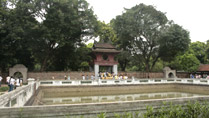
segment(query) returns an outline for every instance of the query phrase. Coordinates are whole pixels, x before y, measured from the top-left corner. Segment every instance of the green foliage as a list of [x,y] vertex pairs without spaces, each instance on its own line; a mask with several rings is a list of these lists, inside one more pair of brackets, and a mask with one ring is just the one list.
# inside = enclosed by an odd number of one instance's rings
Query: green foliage
[[116,42],[117,38],[117,37],[113,29],[110,25],[111,24],[106,24],[103,22],[98,21],[98,25],[99,23],[98,27],[97,34],[99,37],[100,41],[107,42],[105,43],[110,42]]
[[130,52],[123,50],[125,51],[123,51],[117,55],[117,59],[120,65],[120,67],[122,71],[126,71],[125,70],[127,66],[131,60],[132,56],[131,56]]
[[[35,0],[7,0],[1,0],[0,9],[0,64],[0,69],[2,72],[7,71],[9,67],[13,66],[14,64],[21,63],[27,66],[31,70],[41,71],[52,70],[78,70],[81,61],[86,61],[86,57],[84,60],[79,60],[77,66],[72,65],[69,63],[73,63],[73,58],[75,54],[79,52],[80,45],[83,45],[81,41],[86,41],[90,38],[95,35],[95,30],[97,29],[98,23],[96,18],[91,8],[89,8],[88,3],[84,0]],[[75,58],[81,58],[79,53]],[[90,50],[85,48],[87,52]],[[57,62],[63,62],[58,64]]]
[[158,60],[153,68],[153,70],[151,71],[159,72],[163,70],[164,66],[164,62],[160,59],[158,59]]
[[160,45],[159,54],[162,60],[165,61],[169,61],[173,60],[178,53],[180,53],[184,52],[188,49],[190,41],[189,37],[189,33],[180,26],[176,24],[171,24],[162,35],[162,36],[159,41]]
[[116,114],[115,112],[114,117],[115,118],[120,118],[121,117],[120,114]]
[[[174,104],[170,103],[170,104],[164,102],[162,106],[158,109],[155,109],[151,106],[147,106],[146,109],[145,113],[140,114],[139,115],[140,111],[136,112],[126,112],[119,114],[114,114],[113,118],[208,118],[209,116],[209,103],[207,102],[203,102],[193,101],[191,102],[187,102],[189,103],[178,105],[180,104]],[[106,117],[106,113],[102,113],[97,115],[97,118],[104,118]]]
[[87,46],[87,48],[92,48],[93,47],[93,43],[89,43]]
[[0,72],[7,72],[10,67],[18,63],[22,63],[28,67],[30,71],[56,71],[71,70],[75,71],[82,70],[88,70],[89,65],[87,64],[92,61],[91,54],[92,43],[87,45],[82,44],[92,37],[98,36],[105,42],[112,42],[118,49],[123,51],[117,57],[120,67],[119,69],[123,71],[160,71],[167,63],[173,68],[191,72],[195,70],[200,62],[204,64],[209,63],[209,40],[207,43],[197,42],[191,43],[187,53],[184,52],[187,49],[190,42],[189,33],[180,26],[171,22],[166,18],[165,14],[157,10],[153,6],[141,4],[135,6],[130,9],[125,9],[125,12],[112,20],[110,24],[106,24],[103,22],[97,21],[96,17],[86,1],[84,0],[4,0],[0,0]]
[[200,63],[205,64],[206,62],[206,53],[205,53],[208,48],[205,43],[197,41],[198,42],[194,42],[190,44],[190,48],[193,52],[193,53],[200,62]]
[[[41,71],[46,70],[47,70],[49,66],[51,69],[54,65],[54,62],[61,61],[73,61],[71,60],[65,60],[71,58],[77,47],[76,47],[81,41],[82,37],[92,35],[94,34],[94,29],[96,26],[96,18],[93,14],[92,10],[88,8],[88,3],[84,0],[72,0],[70,1],[40,1],[40,4],[43,4],[42,10],[44,9],[47,13],[43,13],[45,21],[44,19],[42,24],[41,25],[40,30],[41,30],[39,40],[39,44],[42,44],[41,47],[34,47],[35,51],[42,49],[44,51],[42,51],[38,53],[34,53],[38,57],[37,60],[42,63],[41,64]],[[65,65],[62,65],[65,63],[62,63],[61,67],[54,67],[58,69],[55,70],[61,70],[65,69]],[[65,55],[63,56],[59,56],[60,59],[58,60],[55,58],[59,55]]]
[[175,60],[175,62],[174,60],[171,64],[171,68],[172,67],[179,70],[183,70],[187,72],[195,72],[199,66],[200,62],[199,61],[194,54],[191,54],[188,52],[182,55],[177,56]]
[[106,113],[100,113],[102,114],[98,114],[97,117],[98,118],[106,118]]
[[138,67],[136,66],[131,66],[131,68],[128,68],[127,71],[138,71]]
[[80,66],[82,70],[83,70],[87,71],[89,66],[89,63],[86,61],[82,62],[81,62]]
[[155,118],[155,113],[154,115],[153,107],[149,106],[147,106],[147,112],[143,114],[143,118]]
[[0,92],[4,92],[9,90],[9,87],[0,87]]
[[[170,23],[164,13],[155,9],[154,7],[149,5],[140,4],[135,6],[130,9],[126,9],[125,13],[117,17],[111,21],[111,25],[116,32],[118,39],[117,44],[119,48],[124,50],[125,51],[130,51],[141,64],[140,65],[147,71],[151,71],[154,67],[159,58],[162,57],[163,60],[169,60],[175,56],[178,52],[182,52],[186,50],[190,41],[188,32],[181,27],[175,24]],[[126,60],[126,58],[121,58],[120,62],[122,60]]]
[[[36,20],[32,15],[33,15],[33,7],[31,7],[32,3],[26,2],[16,1],[16,3],[13,3],[9,4],[10,1],[0,1],[2,6],[0,8],[0,36],[0,64],[0,69],[3,71],[7,71],[7,68],[12,65],[17,63],[21,63],[28,66],[30,71],[33,67],[33,61],[32,56],[29,45],[29,39],[34,35],[33,33],[36,28],[38,22]],[[7,7],[12,7],[9,5],[12,5],[17,6],[13,9]]]
[[[66,48],[71,48],[67,46],[62,48],[59,51],[58,50],[56,55],[60,58],[55,58],[53,62],[53,66],[50,66],[51,69],[59,71],[62,70],[72,70],[76,71],[81,70],[88,70],[87,64],[92,60],[91,55],[90,56],[91,49],[89,48],[84,44],[79,44],[79,47],[78,47],[72,52],[70,54]],[[82,65],[80,64],[83,63]],[[64,54],[66,55],[63,55]]]
[[204,103],[203,105],[202,103],[195,101],[197,102],[190,102],[184,106],[185,105],[176,105],[170,104],[169,106],[165,105],[160,108],[157,112],[153,112],[152,107],[148,107],[148,108],[146,112],[143,117],[144,118],[175,118],[208,118],[209,113],[209,109],[208,103]]

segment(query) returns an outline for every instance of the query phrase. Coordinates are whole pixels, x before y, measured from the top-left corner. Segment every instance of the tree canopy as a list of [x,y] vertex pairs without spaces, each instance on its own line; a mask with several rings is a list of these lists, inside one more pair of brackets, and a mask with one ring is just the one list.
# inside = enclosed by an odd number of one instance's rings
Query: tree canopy
[[153,6],[149,6],[142,4],[140,4],[133,7],[130,9],[126,9],[126,10],[123,14],[116,17],[116,19],[113,19],[112,22],[114,30],[116,30],[116,33],[119,40],[119,45],[120,45],[122,49],[128,50],[132,53],[130,54],[137,56],[138,60],[141,60],[146,70],[147,71],[151,71],[155,65],[159,58],[166,59],[162,57],[166,57],[169,56],[173,57],[179,52],[186,50],[190,42],[189,36],[188,32],[181,27],[175,24],[170,23],[170,22],[165,15],[165,14],[160,11],[156,10]]
[[107,24],[98,20],[92,9],[85,0],[0,0],[0,72],[7,72],[10,67],[16,64],[21,63],[25,65],[29,68],[29,71],[65,71],[69,70],[76,71],[87,71],[90,65],[89,64],[92,60],[91,49],[94,44],[84,44],[93,37],[99,37],[100,41],[111,43],[116,46],[117,49],[123,51],[116,57],[120,65],[118,70],[127,71],[159,71],[165,66],[170,66],[174,69],[191,72],[195,71],[200,63],[205,64],[209,63],[209,41],[205,42],[190,42],[189,32],[182,27],[167,19],[166,14],[158,10],[154,7],[150,5],[140,4],[124,11],[122,15],[119,15]]
[[[1,56],[1,70],[5,70],[6,66],[10,66],[16,63],[22,63],[28,66],[33,70],[33,65],[40,65],[40,71],[53,70],[64,70],[67,68],[73,68],[67,64],[63,63],[55,67],[57,60],[62,60],[63,62],[70,61],[72,56],[76,53],[77,49],[81,44],[84,39],[89,39],[85,37],[93,36],[98,25],[97,19],[93,12],[92,8],[89,8],[88,3],[84,0],[44,0],[20,0],[12,1],[1,1],[1,25],[0,29],[1,37],[1,48],[1,52],[5,52]],[[12,63],[8,62],[10,58]],[[59,55],[59,59],[55,59],[58,57]],[[7,62],[4,66],[6,60]]]

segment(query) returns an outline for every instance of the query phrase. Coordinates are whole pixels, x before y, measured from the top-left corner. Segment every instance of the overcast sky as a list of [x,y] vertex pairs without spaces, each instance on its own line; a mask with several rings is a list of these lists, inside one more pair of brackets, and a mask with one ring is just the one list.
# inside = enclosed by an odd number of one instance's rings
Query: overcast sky
[[87,0],[87,1],[93,8],[94,12],[97,16],[100,21],[105,21],[105,23],[109,23],[110,20],[114,18],[118,15],[121,15],[124,10],[124,8],[130,8],[136,5],[137,4],[143,3],[147,5],[151,5],[155,6],[157,10],[164,12],[169,20],[173,20],[174,22],[190,32],[190,37],[192,41],[192,42],[199,41],[204,42],[209,39],[209,0]]

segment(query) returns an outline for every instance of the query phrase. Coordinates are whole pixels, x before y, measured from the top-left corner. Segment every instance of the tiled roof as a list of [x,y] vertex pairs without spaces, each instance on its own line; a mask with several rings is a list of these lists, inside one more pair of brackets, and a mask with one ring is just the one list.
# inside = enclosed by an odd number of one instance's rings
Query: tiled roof
[[115,49],[115,48],[112,44],[106,43],[96,43],[98,44],[94,44],[94,48],[98,48],[109,49]]
[[209,71],[209,64],[203,64],[199,66],[198,71]]
[[115,49],[100,49],[98,48],[96,49],[91,50],[94,52],[109,52],[114,53],[118,53],[121,52]]

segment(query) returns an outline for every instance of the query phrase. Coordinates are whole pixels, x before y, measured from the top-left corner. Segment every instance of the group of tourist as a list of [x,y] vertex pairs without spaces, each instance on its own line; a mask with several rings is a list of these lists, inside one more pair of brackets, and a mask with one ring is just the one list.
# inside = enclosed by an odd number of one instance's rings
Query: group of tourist
[[67,75],[64,76],[65,80],[70,80],[70,75],[66,76]]
[[19,78],[15,78],[17,79],[13,78],[13,76],[10,77],[9,75],[6,79],[6,81],[9,87],[9,92],[17,88],[18,87],[22,86],[23,80]]
[[125,75],[121,74],[118,75],[113,73],[112,74],[108,72],[101,73],[100,71],[99,75],[99,79],[114,79],[118,80],[116,79],[120,80],[124,79],[128,79],[128,77],[125,73]]
[[94,78],[96,77],[92,74],[90,77],[87,73],[87,75],[82,75],[82,79],[84,80],[88,80],[90,78],[92,80],[96,79]]
[[194,74],[196,75],[190,74],[190,78],[194,78],[198,79],[203,78],[209,79],[209,75],[205,74],[204,73],[202,77],[202,75]]
[[[114,79],[118,80],[116,79],[120,80],[124,79],[128,79],[128,77],[125,73],[125,75],[121,74],[119,75],[112,73],[112,74],[108,72],[103,72],[105,73],[99,72],[98,75],[98,79]],[[84,80],[88,80],[89,79],[94,80],[95,79],[95,75],[93,73],[90,77],[87,73],[85,76],[83,73],[82,78]]]

